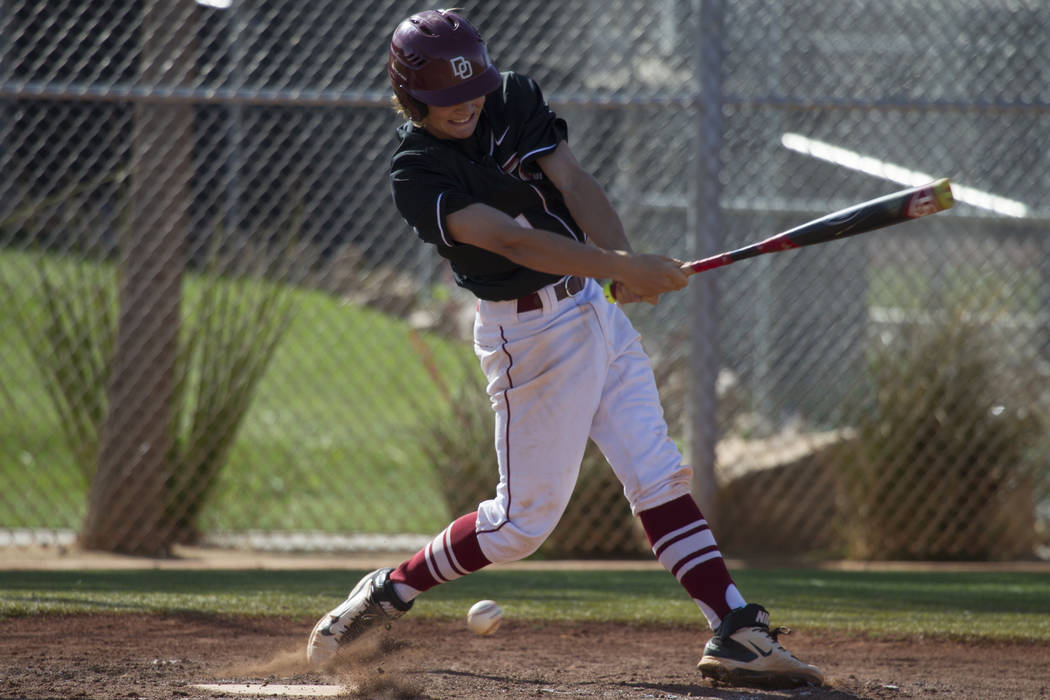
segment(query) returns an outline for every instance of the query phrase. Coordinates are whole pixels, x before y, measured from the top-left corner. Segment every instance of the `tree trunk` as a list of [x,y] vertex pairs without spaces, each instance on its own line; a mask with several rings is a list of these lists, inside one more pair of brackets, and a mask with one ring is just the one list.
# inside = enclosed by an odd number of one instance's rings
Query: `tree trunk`
[[[168,458],[173,439],[171,421],[179,329],[179,312],[189,214],[193,113],[191,104],[140,101],[134,111],[131,182],[131,217],[121,236],[122,267],[118,335],[107,394],[108,410],[100,437],[98,461],[80,541],[85,548],[145,555],[168,554],[174,536],[165,509],[165,482],[168,477]],[[172,14],[180,3],[148,2],[143,11],[142,74],[147,85],[177,86],[185,74],[177,72],[186,62],[187,40],[178,36],[180,17]]]

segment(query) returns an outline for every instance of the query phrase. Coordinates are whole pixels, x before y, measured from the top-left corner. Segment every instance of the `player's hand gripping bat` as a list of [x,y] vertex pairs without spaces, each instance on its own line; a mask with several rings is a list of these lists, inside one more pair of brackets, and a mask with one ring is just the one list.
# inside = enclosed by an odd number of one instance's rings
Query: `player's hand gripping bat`
[[[830,241],[871,231],[932,214],[953,207],[954,201],[949,180],[942,178],[928,184],[903,190],[858,204],[811,221],[756,243],[685,264],[682,269],[691,274],[724,266],[746,258]],[[611,302],[616,302],[616,282],[609,281],[604,284],[605,296]]]

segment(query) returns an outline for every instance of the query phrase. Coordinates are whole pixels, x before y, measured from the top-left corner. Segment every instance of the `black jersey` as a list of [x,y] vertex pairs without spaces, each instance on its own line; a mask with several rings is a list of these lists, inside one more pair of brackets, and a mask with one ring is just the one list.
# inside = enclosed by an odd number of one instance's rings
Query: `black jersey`
[[499,209],[526,227],[541,229],[583,241],[586,237],[572,217],[561,194],[535,163],[537,158],[554,150],[568,136],[565,122],[555,116],[546,103],[536,82],[522,75],[510,72],[502,74],[502,87],[488,95],[473,135],[466,139],[440,139],[407,122],[398,131],[401,141],[392,158],[390,177],[394,201],[399,211],[423,241],[435,245],[440,255],[448,259],[457,283],[485,300],[505,300],[520,297],[558,280],[560,276],[538,272],[478,247],[453,241],[444,222],[447,215],[478,202]]

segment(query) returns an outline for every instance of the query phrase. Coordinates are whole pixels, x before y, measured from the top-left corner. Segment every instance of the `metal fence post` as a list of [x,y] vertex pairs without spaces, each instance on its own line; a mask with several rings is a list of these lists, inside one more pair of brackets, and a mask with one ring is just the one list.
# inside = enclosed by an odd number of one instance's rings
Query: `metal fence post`
[[[723,0],[697,0],[699,7],[698,45],[695,70],[698,90],[696,143],[692,173],[689,225],[694,237],[694,255],[699,258],[716,252],[723,236],[719,178],[722,131],[722,32],[725,10]],[[689,298],[693,311],[691,318],[690,361],[691,401],[688,442],[690,458],[694,471],[693,490],[708,520],[716,519],[715,506],[716,489],[715,470],[717,435],[717,406],[716,383],[718,372],[718,293],[714,275],[700,275],[690,283]]]

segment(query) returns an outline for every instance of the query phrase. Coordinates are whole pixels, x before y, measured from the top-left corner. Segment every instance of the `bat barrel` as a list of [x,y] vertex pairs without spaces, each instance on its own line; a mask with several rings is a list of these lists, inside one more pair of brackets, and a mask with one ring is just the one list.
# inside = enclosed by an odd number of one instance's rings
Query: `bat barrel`
[[928,184],[900,191],[847,208],[806,223],[764,241],[760,245],[768,248],[768,252],[822,243],[879,229],[936,213],[952,206],[954,201],[948,179],[943,178]]
[[[939,212],[951,208],[954,201],[949,179],[941,178],[930,183],[886,195],[827,215],[778,234],[759,242],[683,265],[683,270],[691,274],[721,267],[746,258],[830,241],[863,233]],[[611,285],[606,285],[606,296],[612,302],[616,294]]]

